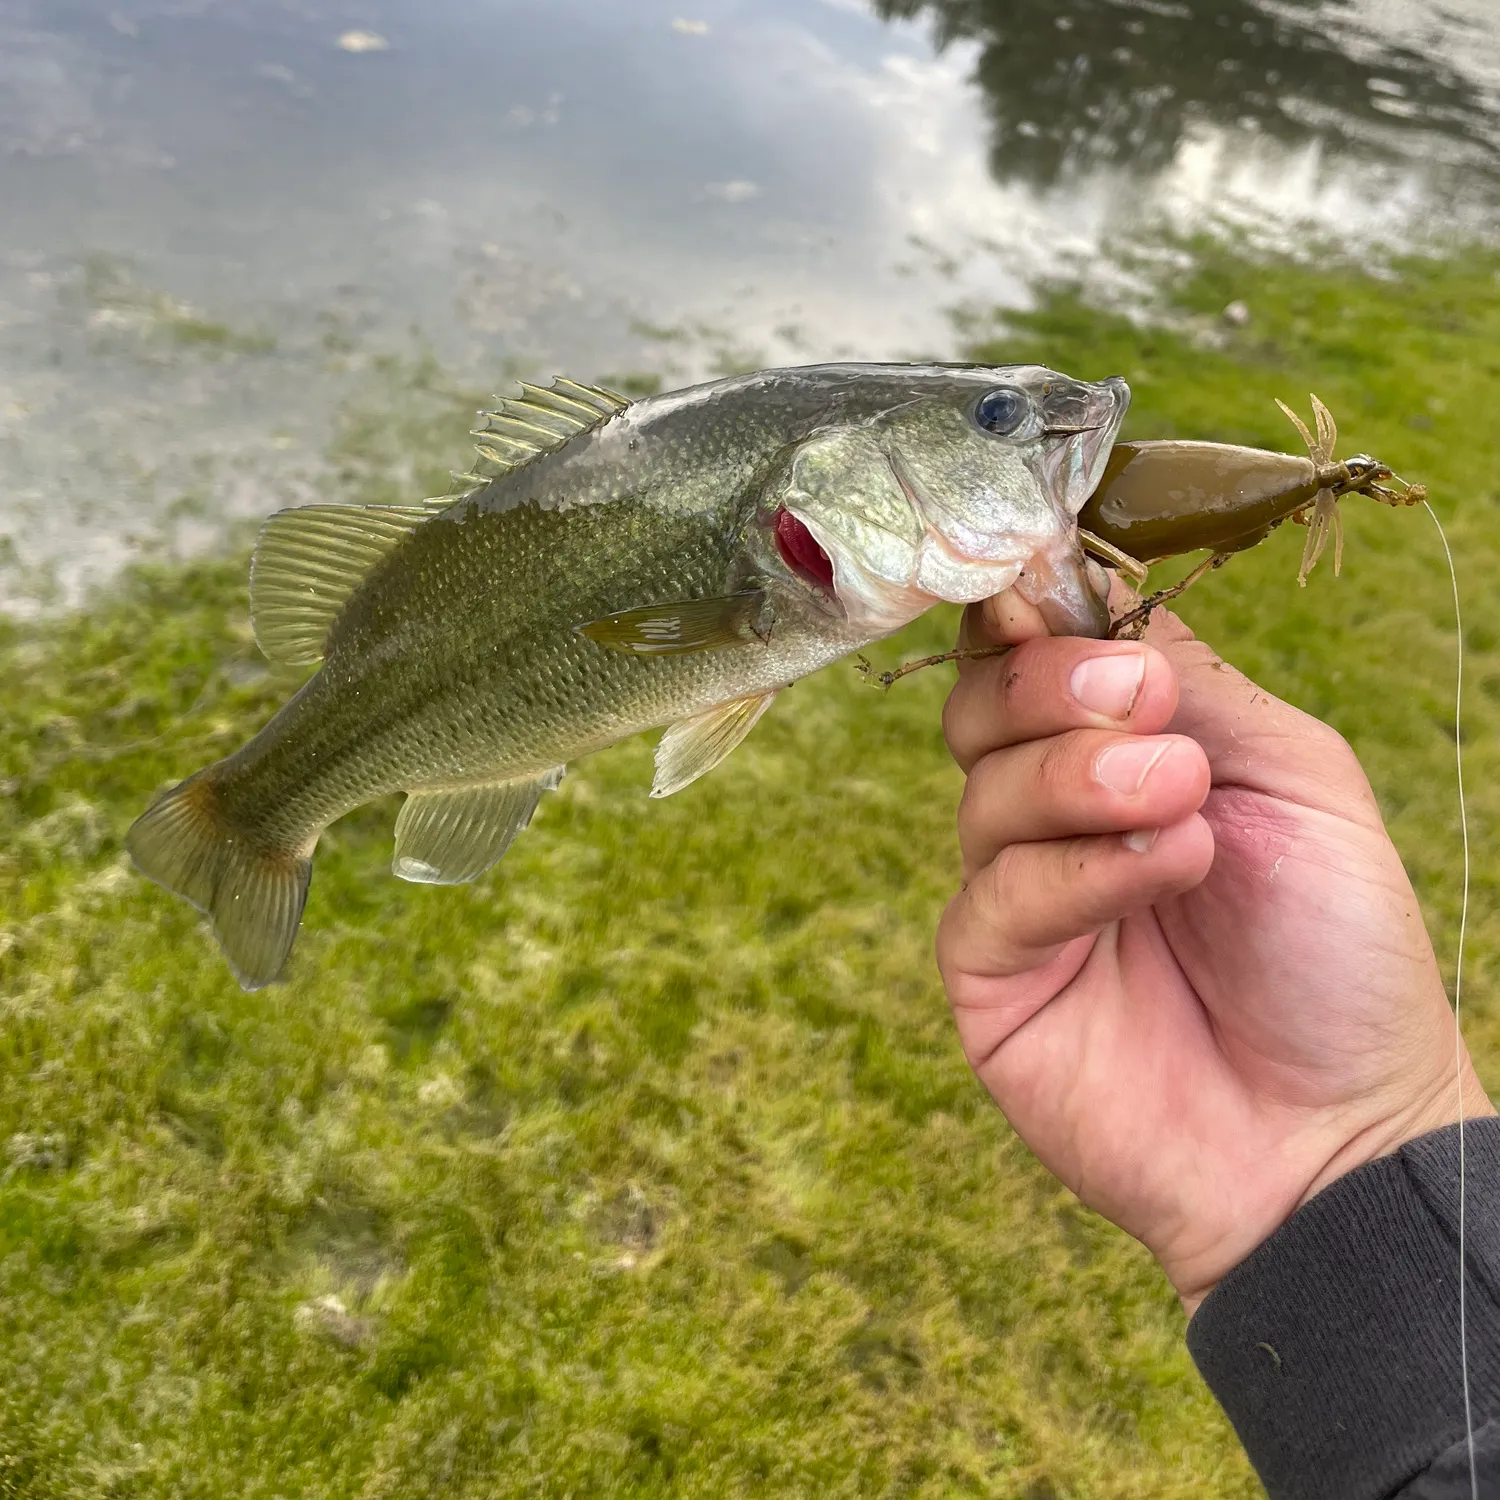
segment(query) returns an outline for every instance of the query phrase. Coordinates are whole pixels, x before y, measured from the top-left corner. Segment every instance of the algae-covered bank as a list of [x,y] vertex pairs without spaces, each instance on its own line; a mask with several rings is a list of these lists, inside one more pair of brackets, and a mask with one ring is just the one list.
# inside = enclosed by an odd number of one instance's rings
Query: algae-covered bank
[[[394,801],[340,821],[325,839],[302,941],[284,986],[242,994],[191,911],[129,870],[121,836],[155,789],[241,742],[296,679],[259,661],[246,620],[245,557],[135,571],[91,609],[0,636],[0,1370],[0,1497],[304,1497],[593,1495],[1252,1496],[1259,1488],[1182,1347],[1182,1314],[1145,1253],[1078,1205],[1032,1162],[965,1070],[930,957],[933,925],[954,880],[957,774],[939,739],[944,672],[920,672],[881,697],[843,663],[797,686],[732,761],[673,800],[649,803],[650,747],[639,740],[579,765],[495,874],[468,888],[418,889],[386,875]],[[1500,641],[1492,581],[1500,539],[1500,255],[1400,262],[1381,275],[1256,264],[1201,246],[1197,265],[1140,325],[1057,290],[995,337],[969,329],[978,358],[1038,358],[1083,377],[1122,372],[1136,391],[1129,431],[1295,447],[1274,401],[1318,393],[1340,418],[1346,451],[1368,449],[1428,486],[1452,536],[1468,610],[1468,768],[1477,867],[1466,999],[1470,1043],[1487,1086],[1500,1088],[1496,824]],[[1450,597],[1437,538],[1425,516],[1349,501],[1344,576],[1294,584],[1301,536],[1291,527],[1196,588],[1184,612],[1237,665],[1350,736],[1370,772],[1451,974],[1460,863],[1452,774]],[[955,621],[924,619],[884,656],[942,648]],[[423,459],[436,471],[462,456],[459,408]]]

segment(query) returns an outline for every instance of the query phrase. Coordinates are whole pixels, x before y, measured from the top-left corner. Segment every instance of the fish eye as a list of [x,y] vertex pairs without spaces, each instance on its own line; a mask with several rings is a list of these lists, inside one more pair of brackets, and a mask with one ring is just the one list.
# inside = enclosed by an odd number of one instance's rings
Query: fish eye
[[1023,423],[1030,411],[1030,402],[1023,392],[1013,387],[1000,387],[988,392],[979,399],[974,410],[974,419],[979,427],[986,431],[1002,436],[1015,432]]

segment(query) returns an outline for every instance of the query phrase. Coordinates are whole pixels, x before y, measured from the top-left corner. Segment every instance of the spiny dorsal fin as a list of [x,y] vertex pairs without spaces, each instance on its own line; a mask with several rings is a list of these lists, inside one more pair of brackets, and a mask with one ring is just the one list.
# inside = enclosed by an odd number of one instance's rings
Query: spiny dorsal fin
[[655,773],[650,796],[656,799],[674,794],[714,768],[740,744],[777,696],[777,689],[767,693],[737,699],[671,725],[660,740],[655,753]]
[[271,661],[303,665],[320,660],[329,629],[353,592],[384,556],[433,515],[425,506],[401,507],[313,505],[276,512],[263,524],[252,559],[250,581],[250,611],[257,644]]
[[[547,389],[521,382],[521,396],[501,398],[497,407],[480,413],[480,425],[470,434],[475,438],[478,457],[471,471],[454,477],[459,491],[475,488],[520,468],[539,455],[556,450],[583,433],[593,430],[626,409],[629,399],[605,388],[588,386],[559,377]],[[427,505],[443,509],[457,498],[457,493],[427,501]]]
[[396,822],[393,874],[416,883],[457,884],[474,880],[500,859],[516,836],[529,823],[543,792],[559,786],[564,768],[559,766],[535,778],[501,783],[477,783],[445,789],[412,791],[403,805]]

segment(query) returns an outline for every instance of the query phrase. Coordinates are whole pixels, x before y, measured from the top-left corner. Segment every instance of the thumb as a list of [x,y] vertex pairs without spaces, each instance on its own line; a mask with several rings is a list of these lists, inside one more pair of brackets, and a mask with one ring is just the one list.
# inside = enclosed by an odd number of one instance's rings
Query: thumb
[[[1036,606],[1023,598],[1012,588],[966,607],[958,630],[957,645],[960,650],[1003,645],[1017,645],[1028,640],[1049,635],[1049,630]],[[963,671],[967,663],[959,661],[959,670]]]
[[[1018,645],[1025,641],[1050,635],[1050,630],[1037,607],[1012,588],[966,607],[961,622],[956,643],[959,649],[973,649],[1002,645]],[[1112,615],[1118,617],[1140,602],[1137,596],[1116,574],[1111,580],[1109,603]],[[966,664],[959,662],[959,671]]]

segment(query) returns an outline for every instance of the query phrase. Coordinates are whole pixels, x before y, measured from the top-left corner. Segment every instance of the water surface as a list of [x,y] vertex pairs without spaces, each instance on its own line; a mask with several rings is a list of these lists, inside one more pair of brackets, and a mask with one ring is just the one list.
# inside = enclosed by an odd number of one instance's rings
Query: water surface
[[1484,0],[1448,4],[1135,0],[669,0],[427,0],[418,4],[157,0],[105,4],[0,0],[0,559],[8,608],[71,596],[145,547],[209,545],[226,517],[257,515],[335,484],[323,455],[339,403],[370,399],[381,356],[432,354],[450,384],[483,391],[519,372],[631,381],[635,371],[681,380],[745,364],[953,353],[955,309],[1023,303],[1034,280],[1082,267],[1106,277],[1120,249],[1160,219],[1184,229],[1226,220],[1290,245],[1489,232],[1493,212],[1500,15]]

